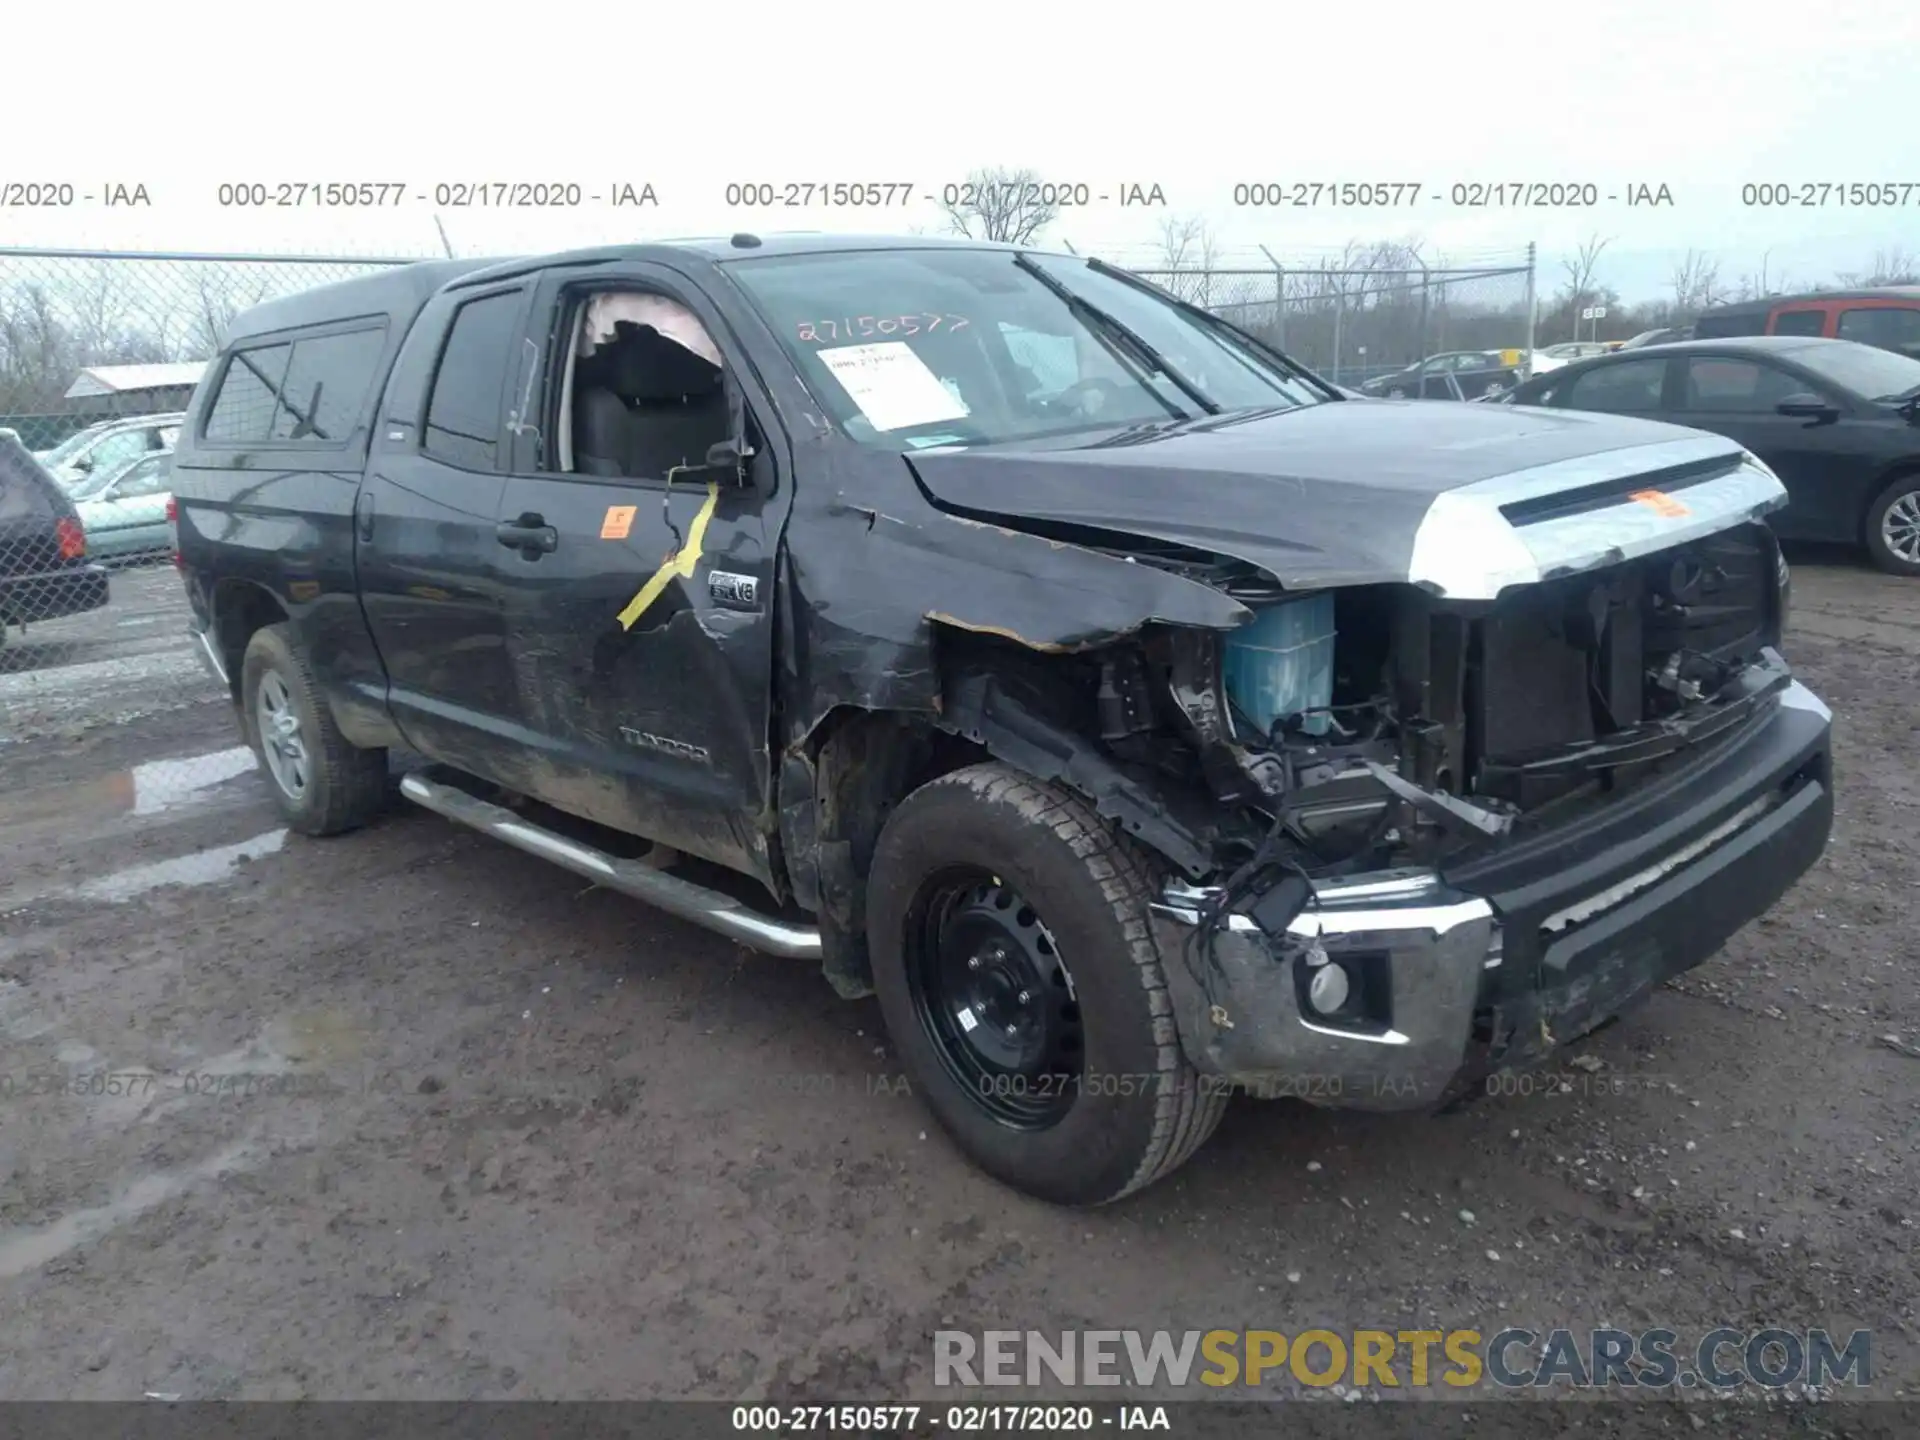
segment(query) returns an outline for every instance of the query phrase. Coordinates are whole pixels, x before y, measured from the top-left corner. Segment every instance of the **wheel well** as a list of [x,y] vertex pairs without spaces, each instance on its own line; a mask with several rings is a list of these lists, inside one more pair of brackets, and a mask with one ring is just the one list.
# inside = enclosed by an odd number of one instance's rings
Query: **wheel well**
[[211,606],[214,634],[228,679],[230,695],[238,704],[241,667],[248,645],[258,629],[284,621],[288,615],[277,599],[265,588],[248,581],[223,580],[215,588]]
[[818,915],[823,941],[823,969],[837,990],[850,997],[871,993],[871,972],[866,943],[865,885],[877,838],[888,817],[905,797],[932,779],[990,757],[982,746],[939,730],[928,717],[848,708],[830,714],[783,764],[780,795],[782,851],[794,894]]

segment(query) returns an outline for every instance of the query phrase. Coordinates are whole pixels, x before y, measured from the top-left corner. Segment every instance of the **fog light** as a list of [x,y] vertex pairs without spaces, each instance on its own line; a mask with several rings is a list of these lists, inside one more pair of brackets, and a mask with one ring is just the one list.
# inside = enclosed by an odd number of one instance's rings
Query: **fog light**
[[1345,970],[1337,963],[1329,963],[1316,970],[1308,985],[1308,998],[1315,1010],[1324,1015],[1331,1015],[1342,1008],[1349,996],[1350,984]]

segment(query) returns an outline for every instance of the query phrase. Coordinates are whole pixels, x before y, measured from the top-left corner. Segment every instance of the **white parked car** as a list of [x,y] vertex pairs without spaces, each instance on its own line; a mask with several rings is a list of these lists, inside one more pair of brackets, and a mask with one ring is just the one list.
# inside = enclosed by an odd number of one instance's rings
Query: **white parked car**
[[1614,347],[1607,342],[1591,341],[1561,342],[1545,347],[1538,353],[1563,362],[1595,357],[1609,353]]
[[71,489],[74,483],[84,478],[119,471],[150,454],[172,450],[185,416],[181,412],[123,417],[99,423],[70,436],[51,449],[35,455],[63,488]]

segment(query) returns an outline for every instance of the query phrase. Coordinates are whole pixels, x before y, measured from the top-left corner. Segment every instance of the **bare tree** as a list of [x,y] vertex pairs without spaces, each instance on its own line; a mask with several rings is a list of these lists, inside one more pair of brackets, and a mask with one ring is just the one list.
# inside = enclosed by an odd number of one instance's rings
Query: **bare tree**
[[1030,169],[1009,170],[999,166],[972,171],[959,188],[958,202],[942,203],[952,232],[969,238],[1015,244],[1029,243],[1059,217],[1061,206],[1048,195],[1038,173]]
[[72,333],[83,362],[107,363],[127,306],[114,270],[109,266],[96,261],[79,268],[63,285]]
[[1876,252],[1870,266],[1861,271],[1843,272],[1837,276],[1838,283],[1848,288],[1868,288],[1881,286],[1920,284],[1920,259],[1903,247]]
[[1719,302],[1722,296],[1717,262],[1707,253],[1689,249],[1672,270],[1673,312],[1676,318],[1691,316]]
[[1759,270],[1745,273],[1734,288],[1732,299],[1743,302],[1750,301],[1786,293],[1791,287],[1785,275],[1772,273],[1770,264],[1771,250],[1762,253]]
[[46,285],[37,281],[17,287],[0,305],[0,388],[7,396],[10,409],[36,409],[53,403],[60,397],[73,375],[75,351],[70,334],[59,316],[57,303]]
[[1203,306],[1211,303],[1211,282],[1219,248],[1205,219],[1195,217],[1168,217],[1161,225],[1160,252],[1156,261],[1154,278],[1168,290],[1183,299]]
[[1567,278],[1567,284],[1560,303],[1556,308],[1570,311],[1577,320],[1580,310],[1591,304],[1599,260],[1612,239],[1591,235],[1581,245],[1573,257],[1562,262]]
[[1422,261],[1419,241],[1351,240],[1335,253],[1322,255],[1315,264],[1286,271],[1285,336],[1287,347],[1337,371],[1357,362],[1370,369],[1421,359],[1435,330],[1443,329],[1428,278],[1431,267]]
[[256,277],[250,285],[241,274],[220,275],[203,270],[195,275],[196,306],[184,347],[190,358],[210,357],[218,353],[230,324],[239,313],[271,298],[272,284],[265,276]]

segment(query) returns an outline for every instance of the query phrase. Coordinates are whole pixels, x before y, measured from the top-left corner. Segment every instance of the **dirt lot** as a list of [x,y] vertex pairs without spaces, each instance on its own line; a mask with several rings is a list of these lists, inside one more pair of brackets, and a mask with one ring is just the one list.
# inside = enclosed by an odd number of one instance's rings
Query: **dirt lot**
[[[61,709],[56,685],[0,748],[0,1348],[0,1397],[742,1397],[931,1398],[931,1332],[940,1328],[1622,1326],[1873,1329],[1876,1391],[1920,1392],[1915,1131],[1920,1005],[1913,980],[1920,790],[1913,759],[1920,698],[1920,589],[1824,556],[1798,565],[1792,659],[1835,709],[1841,804],[1831,852],[1793,896],[1712,962],[1577,1050],[1568,1091],[1539,1082],[1440,1118],[1364,1117],[1247,1101],[1176,1178],[1110,1211],[1073,1215],[1023,1200],[970,1170],[902,1093],[871,1002],[842,1004],[807,967],[754,956],[420,811],[331,843],[284,837],[220,704],[165,661],[128,693]],[[47,1077],[123,1076],[120,1094],[52,1093]]]

